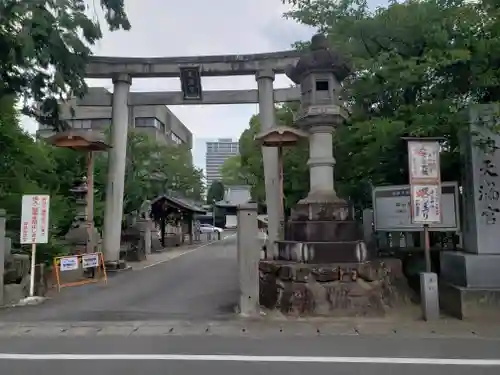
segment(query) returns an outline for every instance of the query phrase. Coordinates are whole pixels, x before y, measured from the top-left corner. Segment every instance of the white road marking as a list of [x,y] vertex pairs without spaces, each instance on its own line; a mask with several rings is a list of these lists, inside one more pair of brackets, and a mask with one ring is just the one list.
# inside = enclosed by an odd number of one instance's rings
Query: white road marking
[[443,358],[418,358],[392,357],[326,357],[304,356],[262,356],[240,355],[192,355],[170,354],[32,354],[0,353],[0,360],[91,360],[98,361],[102,360],[129,361],[193,361],[246,362],[317,363],[340,363],[363,364],[396,364],[419,365],[444,365],[467,366],[500,366],[500,359],[465,359]]
[[217,240],[209,242],[194,248],[178,254],[167,259],[162,260],[148,265],[138,270],[143,270],[172,260],[180,257],[200,249],[218,242],[221,242],[229,238],[236,236],[236,233],[235,233],[221,239],[222,240]]

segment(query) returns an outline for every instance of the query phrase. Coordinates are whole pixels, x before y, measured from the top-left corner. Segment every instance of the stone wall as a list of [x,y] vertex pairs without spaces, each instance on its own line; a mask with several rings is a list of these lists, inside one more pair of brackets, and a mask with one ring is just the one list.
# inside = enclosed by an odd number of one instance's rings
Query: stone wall
[[386,259],[358,264],[350,263],[324,264],[319,265],[282,261],[261,261],[259,266],[260,272],[260,304],[267,309],[277,310],[284,314],[297,316],[304,315],[333,316],[383,316],[392,308],[409,304],[412,295],[402,271],[401,261],[395,259]]
[[[23,299],[29,295],[30,273],[30,259],[29,255],[21,254],[11,254],[7,263],[6,271],[4,275],[4,279],[5,283],[3,287],[4,289],[3,304],[7,306],[18,304]],[[54,288],[54,280],[52,280],[52,275],[51,270],[47,268],[44,264],[37,264],[35,270],[35,296],[45,296],[50,288]]]

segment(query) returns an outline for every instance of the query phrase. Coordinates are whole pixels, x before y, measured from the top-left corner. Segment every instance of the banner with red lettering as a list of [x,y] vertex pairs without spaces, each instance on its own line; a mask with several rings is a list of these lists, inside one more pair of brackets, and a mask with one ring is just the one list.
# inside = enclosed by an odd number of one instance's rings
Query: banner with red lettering
[[21,227],[20,236],[20,244],[31,244],[48,243],[49,218],[49,209],[50,195],[23,195],[22,202]]
[[433,224],[439,224],[442,222],[441,201],[440,153],[440,142],[433,140],[427,140],[425,138],[418,140],[408,140],[408,147],[409,171],[409,177],[411,189],[411,222],[414,224],[422,224],[426,225]]

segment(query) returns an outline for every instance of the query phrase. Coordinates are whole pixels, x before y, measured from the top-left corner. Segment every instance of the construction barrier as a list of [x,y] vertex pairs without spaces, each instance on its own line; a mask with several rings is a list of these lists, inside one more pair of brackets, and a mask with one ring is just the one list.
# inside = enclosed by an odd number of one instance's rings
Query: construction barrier
[[[102,252],[97,252],[95,253],[56,257],[54,258],[53,262],[57,286],[59,291],[64,287],[78,286],[102,281],[107,285],[107,276],[104,264],[104,258]],[[84,272],[88,272],[92,275],[76,281],[61,283],[61,273],[72,271],[76,271],[81,270],[83,275]]]

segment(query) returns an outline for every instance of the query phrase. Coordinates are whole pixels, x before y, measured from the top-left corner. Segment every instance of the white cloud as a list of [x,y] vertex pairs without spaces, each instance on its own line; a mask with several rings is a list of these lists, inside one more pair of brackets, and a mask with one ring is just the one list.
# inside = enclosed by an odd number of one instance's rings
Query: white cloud
[[[126,0],[126,7],[132,26],[130,31],[104,32],[104,37],[94,48],[95,55],[109,56],[150,57],[226,54],[237,54],[267,52],[289,49],[291,44],[298,39],[310,38],[312,31],[293,22],[282,18],[282,14],[287,8],[278,0],[213,0],[209,1],[197,0]],[[184,106],[170,107],[193,133],[196,138],[230,137],[237,138],[246,127],[250,116],[258,112],[257,105],[227,105],[223,106]],[[203,86],[204,90],[217,89],[242,89],[257,88],[254,77],[203,78]],[[151,91],[180,90],[180,84],[176,79],[135,79],[132,85],[132,91]],[[89,80],[89,85],[112,88],[111,82],[104,80]],[[277,77],[275,87],[286,87],[290,84],[286,77]],[[37,126],[30,120],[24,124],[31,132]]]

